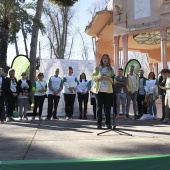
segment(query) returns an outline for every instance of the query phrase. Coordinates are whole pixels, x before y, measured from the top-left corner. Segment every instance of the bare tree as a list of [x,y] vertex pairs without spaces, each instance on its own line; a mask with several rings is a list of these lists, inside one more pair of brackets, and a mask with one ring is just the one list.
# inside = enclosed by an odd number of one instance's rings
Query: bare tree
[[80,30],[78,30],[78,34],[80,35],[82,42],[82,58],[86,60],[88,60],[88,48],[86,44],[85,43],[82,33],[81,34]]
[[47,32],[47,36],[50,43],[50,47],[52,50],[55,57],[55,58],[59,59],[70,58],[73,45],[74,41],[74,34],[71,38],[71,43],[69,46],[68,41],[69,31],[69,27],[71,24],[73,17],[75,13],[70,7],[64,7],[60,8],[53,5],[47,3],[46,8],[46,15],[48,16],[48,20],[46,25],[48,25],[46,28]]

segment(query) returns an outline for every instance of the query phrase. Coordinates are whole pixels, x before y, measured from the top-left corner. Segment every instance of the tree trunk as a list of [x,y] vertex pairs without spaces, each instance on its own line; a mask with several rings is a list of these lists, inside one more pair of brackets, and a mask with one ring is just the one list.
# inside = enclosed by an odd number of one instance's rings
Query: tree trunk
[[[32,35],[31,39],[30,52],[30,62],[31,60],[30,69],[30,78],[31,84],[33,84],[35,80],[36,74],[36,59],[37,49],[38,39],[38,35],[39,29],[36,23],[34,21],[33,26]],[[34,19],[37,21],[40,21],[41,19],[42,11],[44,0],[38,0],[37,3],[37,5],[35,17]],[[33,101],[33,94],[31,94],[31,98]]]
[[24,40],[25,50],[27,58],[28,56],[28,51],[26,39],[27,39],[26,36],[26,34],[24,28],[23,19],[21,19],[21,23],[22,33]]
[[15,32],[14,42],[15,44],[16,56],[19,55],[19,51],[17,41],[16,33]]
[[9,34],[8,29],[0,28],[0,66],[5,69],[7,65],[7,52],[8,42]]

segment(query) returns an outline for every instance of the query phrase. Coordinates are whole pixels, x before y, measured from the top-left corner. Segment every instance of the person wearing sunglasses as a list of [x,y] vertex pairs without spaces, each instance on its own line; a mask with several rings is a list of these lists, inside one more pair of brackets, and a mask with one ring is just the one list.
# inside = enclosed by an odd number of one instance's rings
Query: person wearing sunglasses
[[24,71],[21,75],[21,79],[18,81],[17,86],[19,93],[18,98],[18,102],[19,112],[20,120],[24,119],[27,120],[28,120],[27,115],[27,110],[29,103],[29,94],[31,90],[31,83],[30,81],[26,79],[26,74]]
[[32,89],[34,93],[34,101],[33,116],[31,120],[32,121],[34,121],[37,114],[37,110],[39,107],[39,112],[38,117],[39,115],[39,120],[43,120],[42,118],[42,114],[43,104],[45,99],[47,95],[46,93],[47,89],[47,85],[46,81],[43,80],[44,76],[44,74],[40,72],[39,74],[38,72],[37,79],[36,81],[35,81],[33,86]]

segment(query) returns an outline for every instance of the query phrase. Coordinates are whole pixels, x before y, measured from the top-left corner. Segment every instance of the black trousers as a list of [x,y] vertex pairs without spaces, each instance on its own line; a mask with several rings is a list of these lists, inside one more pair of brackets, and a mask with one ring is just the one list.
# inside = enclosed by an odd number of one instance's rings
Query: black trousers
[[48,97],[48,113],[47,118],[49,118],[50,119],[53,113],[53,118],[56,118],[57,116],[57,109],[60,98],[60,96],[49,94]]
[[43,105],[45,98],[44,96],[34,96],[34,105],[33,112],[33,116],[36,116],[37,114],[37,108],[39,108],[39,112],[38,116],[41,116],[42,114]]
[[[78,93],[78,98],[79,108],[79,112],[81,116],[83,112],[84,115],[88,114],[87,113],[87,107],[89,95],[89,93],[85,93],[85,94]],[[82,106],[83,104],[84,102],[84,112]]]
[[138,115],[148,114],[147,113],[147,106],[144,106],[143,104],[145,97],[145,95],[142,95],[138,94],[137,97],[137,101],[138,111]]
[[165,96],[166,95],[162,94],[162,100],[161,98],[162,102],[162,119],[166,118],[165,117]]
[[101,126],[102,124],[102,115],[103,103],[104,105],[105,113],[106,121],[106,125],[111,125],[110,110],[111,112],[111,98],[113,94],[113,93],[98,92],[100,93],[96,94],[95,95],[96,100],[97,112],[97,124]]
[[0,96],[0,120],[2,120],[3,119],[2,114],[3,114],[3,110],[4,98],[3,96]]
[[7,117],[9,117],[13,116],[13,111],[15,110],[16,100],[17,102],[17,97],[15,97],[11,94],[7,94],[7,99],[6,97],[7,105]]
[[74,103],[76,94],[66,94],[64,93],[65,108],[66,117],[72,117],[73,113]]

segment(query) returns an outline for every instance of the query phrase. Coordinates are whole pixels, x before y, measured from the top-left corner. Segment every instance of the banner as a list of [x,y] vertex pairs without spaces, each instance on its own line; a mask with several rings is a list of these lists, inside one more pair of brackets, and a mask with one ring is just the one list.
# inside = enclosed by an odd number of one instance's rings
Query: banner
[[134,59],[130,59],[132,60],[129,60],[125,67],[124,75],[126,76],[129,72],[130,65],[131,67],[133,64],[134,68],[134,73],[137,74],[139,73],[137,72],[141,69],[141,65],[138,60]]
[[15,76],[18,81],[21,77],[22,72],[26,72],[26,71],[28,68],[30,64],[30,60],[26,57],[28,56],[23,55],[20,55],[16,56],[13,60],[12,65],[11,63],[11,68],[15,70]]

